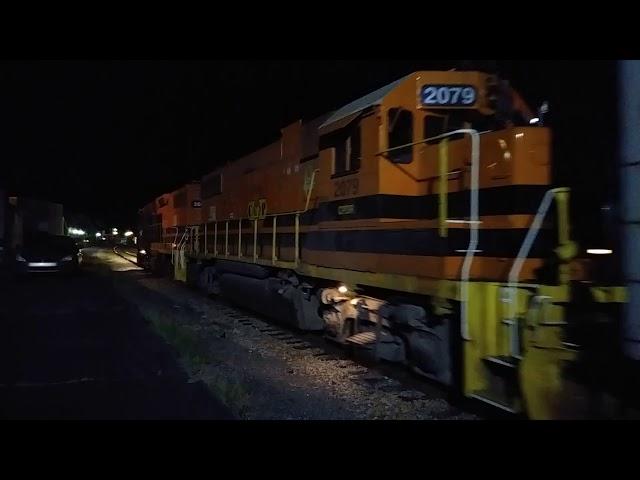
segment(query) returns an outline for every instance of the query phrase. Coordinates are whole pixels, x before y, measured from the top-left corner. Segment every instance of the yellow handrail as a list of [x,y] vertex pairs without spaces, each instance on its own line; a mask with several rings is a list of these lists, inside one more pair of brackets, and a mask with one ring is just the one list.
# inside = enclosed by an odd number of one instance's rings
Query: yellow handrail
[[217,256],[218,254],[218,225],[217,220],[214,225],[214,255]]
[[295,219],[295,253],[294,260],[296,265],[298,265],[299,259],[299,220],[300,214],[296,214]]
[[207,223],[205,223],[204,226],[204,251],[205,257],[208,253],[208,238]]
[[[544,219],[554,199],[558,204],[558,232],[560,247],[570,247],[572,244],[569,238],[568,207],[568,199],[570,190],[566,188],[554,188],[546,191],[535,216],[509,272],[508,279],[507,295],[505,299],[508,305],[506,317],[503,321],[509,326],[510,348],[510,354],[514,356],[520,356],[519,337],[517,318],[517,292],[520,273],[524,264],[542,226]],[[559,269],[560,276],[564,273],[568,276],[568,264],[566,270]]]
[[445,137],[439,144],[439,186],[438,190],[439,218],[439,237],[447,237],[448,235],[447,221],[448,211],[448,147],[449,139]]
[[273,216],[273,220],[272,245],[272,264],[275,264],[277,259],[276,256],[276,234],[277,216]]
[[[288,212],[266,214],[261,218],[273,217],[272,230],[272,249],[271,262],[275,265],[278,259],[276,254],[277,246],[277,218],[281,216],[290,215],[295,215],[294,219],[295,233],[295,264],[299,264],[300,255],[299,248],[300,244],[299,240],[300,232],[300,215],[308,211],[310,202],[311,194],[315,185],[315,181],[319,168],[312,171],[309,188],[306,193],[305,206],[304,210],[299,210]],[[258,218],[247,217],[248,220],[253,220],[254,224],[253,259],[254,263],[258,261],[257,245],[258,225]],[[242,257],[241,243],[242,227],[242,221],[246,218],[242,217],[238,219],[238,252],[237,257]],[[214,221],[214,256],[218,256],[218,221]],[[229,220],[225,221],[225,256],[229,256],[228,240],[229,234]],[[205,249],[205,255],[208,254],[208,249]],[[207,227],[205,223],[205,233]],[[205,245],[207,245],[206,240],[205,236]]]
[[257,233],[258,229],[257,228],[257,224],[258,220],[254,218],[254,226],[253,247],[253,261],[256,262],[258,257],[257,254]]
[[228,256],[229,254],[228,243],[228,229],[229,231],[228,224],[230,222],[226,221],[225,222],[225,256],[229,257]]

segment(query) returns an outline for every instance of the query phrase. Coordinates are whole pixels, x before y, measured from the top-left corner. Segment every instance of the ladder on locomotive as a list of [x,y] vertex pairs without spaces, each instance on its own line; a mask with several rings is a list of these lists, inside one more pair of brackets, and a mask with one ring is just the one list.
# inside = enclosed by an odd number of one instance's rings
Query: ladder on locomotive
[[180,262],[181,268],[185,268],[186,264],[186,253],[195,254],[199,254],[199,226],[185,226],[181,236],[179,228],[176,229],[176,233],[172,247],[172,263]]
[[[532,330],[533,341],[542,328],[563,328],[567,322],[550,320],[552,303],[552,298],[539,292],[541,285],[536,284],[520,283],[519,279],[522,267],[530,252],[552,203],[556,201],[559,214],[558,230],[559,248],[564,248],[571,243],[569,239],[567,197],[569,192],[569,188],[554,188],[546,192],[510,270],[507,285],[501,289],[501,301],[506,307],[501,323],[507,329],[508,351],[507,355],[490,355],[482,359],[488,373],[489,382],[486,389],[471,393],[472,397],[511,413],[522,413],[522,393],[519,389],[519,368],[523,358],[521,330],[525,327]],[[561,283],[568,281],[561,265],[559,266],[559,277]]]

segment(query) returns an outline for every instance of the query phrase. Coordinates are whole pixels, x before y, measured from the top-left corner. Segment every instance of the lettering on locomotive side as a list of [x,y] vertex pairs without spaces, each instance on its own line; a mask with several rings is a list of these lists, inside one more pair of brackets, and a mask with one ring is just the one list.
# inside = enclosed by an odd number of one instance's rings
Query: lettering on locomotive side
[[334,183],[334,196],[336,197],[353,196],[358,194],[359,190],[359,182],[357,178],[352,179],[341,180]]
[[265,219],[267,211],[267,206],[266,199],[261,199],[257,201],[251,201],[248,206],[248,219]]
[[349,215],[355,213],[355,207],[352,203],[347,205],[342,205],[338,207],[338,215]]
[[267,204],[266,199],[261,199],[260,198],[258,207],[259,209],[259,218],[263,220],[266,216],[267,212]]

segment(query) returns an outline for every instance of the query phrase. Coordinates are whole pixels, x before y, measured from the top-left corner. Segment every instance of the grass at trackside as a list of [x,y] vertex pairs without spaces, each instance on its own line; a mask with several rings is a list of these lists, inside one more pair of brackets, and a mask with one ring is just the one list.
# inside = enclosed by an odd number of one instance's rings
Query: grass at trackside
[[244,417],[249,401],[249,395],[245,387],[237,380],[217,372],[215,366],[216,362],[212,354],[210,345],[204,336],[191,325],[192,321],[189,312],[171,310],[165,305],[152,302],[139,302],[134,303],[142,315],[151,325],[155,332],[174,348],[185,365],[190,371],[191,376],[202,380],[216,397],[218,398],[240,418]]
[[214,394],[222,401],[237,415],[241,417],[245,411],[248,404],[248,393],[240,382],[225,377],[225,376],[208,371],[213,359],[212,359],[208,345],[198,334],[195,330],[187,325],[180,325],[176,320],[176,314],[168,315],[157,311],[153,312],[147,311],[145,317],[150,321],[157,333],[163,337],[165,341],[174,347],[193,372],[200,376]]

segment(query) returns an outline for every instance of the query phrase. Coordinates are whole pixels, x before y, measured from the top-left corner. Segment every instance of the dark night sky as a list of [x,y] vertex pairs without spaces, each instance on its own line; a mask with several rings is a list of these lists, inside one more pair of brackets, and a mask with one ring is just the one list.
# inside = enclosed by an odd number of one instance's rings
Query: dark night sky
[[[14,192],[60,201],[68,208],[103,218],[107,222],[133,222],[137,208],[164,191],[170,190],[211,170],[216,164],[236,158],[275,139],[281,127],[299,118],[311,118],[340,106],[414,70],[447,69],[461,64],[453,61],[260,61],[37,61],[0,63],[0,182]],[[552,110],[550,118],[554,131],[556,172],[560,181],[571,183],[579,196],[596,187],[598,192],[584,196],[595,206],[606,199],[612,188],[610,180],[615,152],[615,80],[613,62],[521,61],[497,61],[498,72],[518,88],[533,108],[548,99]]]

